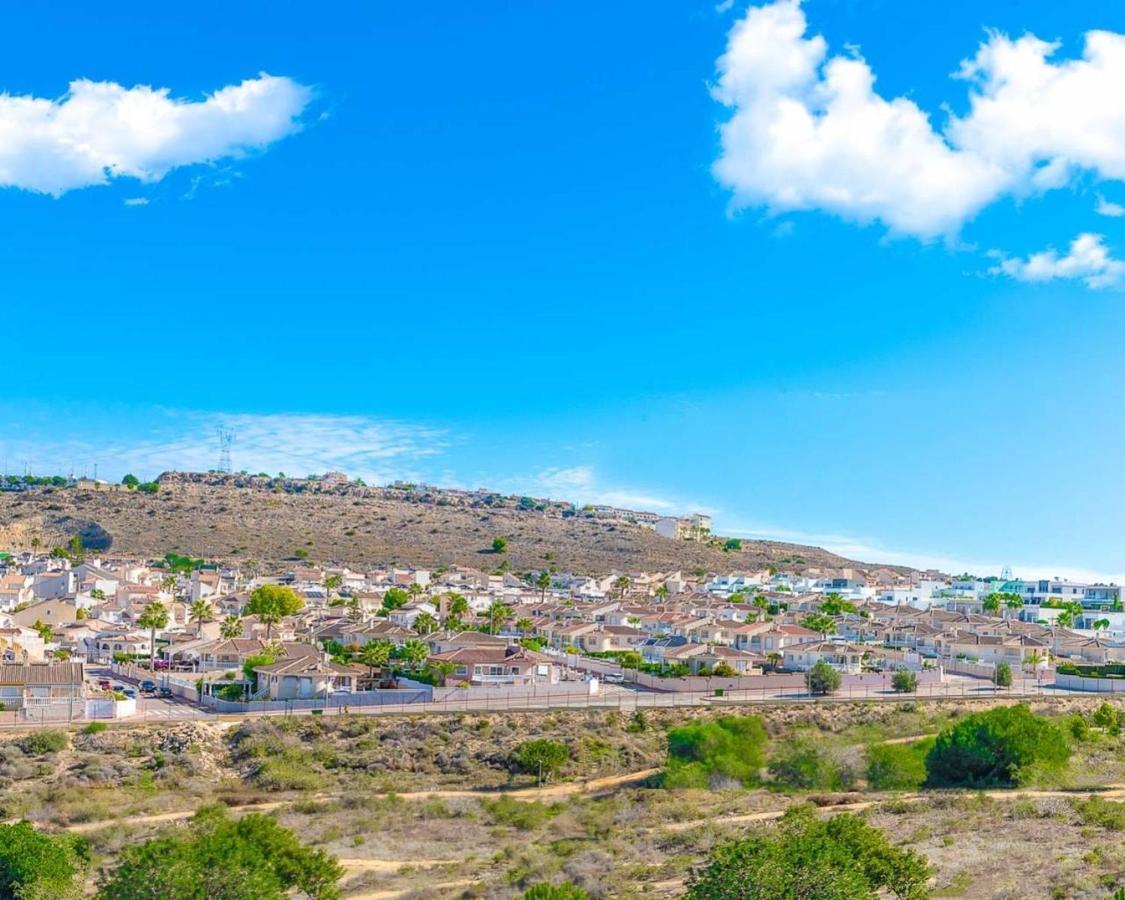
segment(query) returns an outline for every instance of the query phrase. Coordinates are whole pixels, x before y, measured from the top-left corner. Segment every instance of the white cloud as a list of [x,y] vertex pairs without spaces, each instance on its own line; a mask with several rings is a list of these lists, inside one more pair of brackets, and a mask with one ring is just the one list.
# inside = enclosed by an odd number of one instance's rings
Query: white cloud
[[569,501],[580,504],[590,504],[609,505],[639,511],[648,511],[672,515],[687,512],[710,512],[706,508],[631,488],[604,484],[590,465],[546,468],[529,477],[518,478],[500,486],[502,490]]
[[144,206],[149,204],[149,199],[142,197],[134,197],[132,198],[126,198],[123,202],[124,206],[131,207]]
[[1095,211],[1098,215],[1115,218],[1125,216],[1125,206],[1112,202],[1099,195]]
[[72,82],[66,95],[56,100],[29,96],[0,95],[0,185],[58,196],[70,190],[109,183],[110,179],[126,177],[154,183],[176,168],[244,156],[300,129],[299,117],[313,96],[311,89],[288,78],[265,74],[223,88],[198,101],[171,98],[169,89],[82,80]]
[[130,471],[145,479],[167,470],[204,471],[216,468],[219,460],[218,426],[233,431],[232,464],[234,469],[274,474],[280,471],[301,477],[335,469],[377,484],[399,479],[425,480],[419,468],[445,450],[449,439],[445,431],[420,424],[347,415],[269,414],[216,414],[175,410],[151,411],[149,433],[127,443],[108,437],[47,438],[32,434],[0,443],[5,461],[20,470],[26,462],[38,473],[93,472],[94,463],[98,464],[100,477],[115,479]]
[[970,112],[963,118],[951,117],[944,129],[936,129],[925,112],[908,98],[885,98],[876,92],[873,69],[859,56],[829,56],[825,38],[806,35],[807,23],[799,0],[782,0],[752,9],[731,29],[725,54],[719,60],[714,96],[732,111],[721,127],[721,153],[713,168],[717,179],[733,191],[735,207],[764,206],[774,211],[821,209],[858,223],[882,222],[895,232],[926,238],[955,234],[968,219],[1003,195],[1019,195],[1066,186],[1075,170],[1088,170],[1101,179],[1125,180],[1125,95],[1119,89],[1125,77],[1125,37],[1102,31],[1088,32],[1082,59],[1052,62],[1057,46],[1028,35],[1015,41],[994,31],[957,73],[969,84]]
[[995,274],[1003,274],[1025,282],[1042,282],[1064,279],[1075,279],[1083,281],[1091,289],[1100,289],[1119,286],[1125,278],[1125,262],[1113,258],[1100,235],[1085,232],[1073,240],[1066,255],[1061,256],[1052,248],[1031,255],[1025,259],[1002,259],[991,271]]

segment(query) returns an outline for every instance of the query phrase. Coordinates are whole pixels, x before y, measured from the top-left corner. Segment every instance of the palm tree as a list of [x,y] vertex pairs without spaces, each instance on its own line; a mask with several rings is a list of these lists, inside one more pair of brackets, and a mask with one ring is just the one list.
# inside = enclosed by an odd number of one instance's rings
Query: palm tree
[[1005,605],[1008,611],[1014,612],[1023,608],[1024,604],[1023,598],[1017,593],[1013,592],[1007,592],[1003,594]]
[[535,584],[539,588],[541,596],[541,602],[545,602],[545,593],[551,586],[552,579],[550,573],[546,570],[542,570],[536,578]]
[[438,685],[444,687],[448,676],[454,672],[458,668],[457,664],[449,660],[431,660],[428,665],[428,669],[435,674]]
[[666,600],[668,598],[670,591],[666,584],[663,583],[658,585],[654,592],[656,597],[662,601]]
[[169,593],[173,600],[175,600],[175,591],[178,584],[178,579],[174,574],[170,574],[162,579],[160,585],[165,592]]
[[410,669],[416,670],[425,662],[429,655],[429,648],[425,643],[418,639],[408,639],[399,649],[400,656]]
[[534,627],[533,621],[527,617],[521,617],[513,624],[517,631],[526,636]]
[[1110,626],[1110,620],[1106,618],[1101,618],[1096,620],[1092,623],[1092,627],[1096,632],[1108,629]]
[[413,627],[416,632],[421,635],[428,635],[435,631],[439,628],[439,624],[436,618],[429,613],[423,612],[417,616],[414,622]]
[[416,582],[409,584],[407,591],[408,594],[412,600],[416,600],[419,597],[425,594],[425,588]]
[[167,608],[157,601],[151,601],[143,610],[137,621],[138,626],[150,629],[150,671],[155,673],[155,632],[168,626],[169,616]]
[[619,597],[623,597],[625,593],[631,586],[631,580],[628,575],[621,575],[615,579],[612,586],[617,592]]
[[513,610],[510,606],[499,601],[495,601],[489,606],[488,614],[490,633],[495,634],[499,625],[503,624],[512,614]]
[[982,601],[982,611],[993,614],[998,613],[1004,601],[1001,594],[997,592],[991,592],[984,597]]
[[389,660],[393,647],[392,643],[385,640],[367,641],[356,656],[357,661],[368,667],[369,679],[373,679],[374,668],[379,668],[381,672]]
[[189,610],[189,619],[197,624],[197,638],[201,636],[202,625],[206,623],[213,622],[215,618],[214,610],[210,602],[200,599],[193,602]]
[[240,638],[243,633],[243,625],[241,617],[234,615],[228,615],[223,620],[220,627],[220,634],[223,639],[233,639]]
[[42,543],[41,539],[37,536],[33,536],[30,541],[30,546],[33,551],[37,551]]
[[767,658],[771,664],[774,671],[777,671],[783,658],[782,654],[775,651],[767,654]]

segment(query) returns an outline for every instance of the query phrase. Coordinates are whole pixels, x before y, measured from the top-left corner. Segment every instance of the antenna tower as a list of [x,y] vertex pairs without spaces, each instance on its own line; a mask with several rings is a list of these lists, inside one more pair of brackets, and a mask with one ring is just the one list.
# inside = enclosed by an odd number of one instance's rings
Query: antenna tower
[[220,473],[226,474],[230,474],[232,470],[230,449],[234,438],[233,432],[220,426],[218,430],[218,434],[220,447],[220,457],[218,469]]

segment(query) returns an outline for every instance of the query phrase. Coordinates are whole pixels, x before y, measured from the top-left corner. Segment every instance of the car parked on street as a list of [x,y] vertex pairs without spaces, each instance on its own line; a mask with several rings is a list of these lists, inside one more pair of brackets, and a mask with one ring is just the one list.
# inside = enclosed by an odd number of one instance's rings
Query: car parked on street
[[154,693],[157,687],[154,681],[147,679],[140,682],[140,691],[143,693]]

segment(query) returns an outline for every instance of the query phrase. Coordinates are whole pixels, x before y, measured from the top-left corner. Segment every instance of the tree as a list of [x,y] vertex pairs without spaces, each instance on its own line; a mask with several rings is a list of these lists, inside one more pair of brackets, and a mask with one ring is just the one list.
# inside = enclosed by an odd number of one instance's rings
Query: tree
[[624,595],[630,588],[632,583],[628,575],[620,575],[613,581],[612,586],[619,597],[623,597]]
[[333,574],[326,577],[324,582],[326,591],[326,600],[331,600],[333,592],[338,591],[343,584],[343,577],[339,574]]
[[189,619],[197,624],[197,637],[201,636],[201,631],[203,624],[215,621],[215,616],[214,609],[211,603],[204,599],[200,599],[193,602],[189,610]]
[[411,670],[418,670],[425,662],[429,655],[429,648],[425,643],[417,639],[410,639],[405,641],[398,651],[401,658]]
[[314,900],[336,900],[340,895],[337,883],[345,871],[328,853],[303,846],[294,832],[262,813],[250,813],[233,820],[222,805],[211,805],[198,810],[186,832],[179,831],[125,847],[119,855],[117,866],[101,875],[97,900],[148,900],[159,897],[174,897],[178,900],[284,900],[295,888]]
[[297,614],[304,606],[304,600],[288,586],[272,584],[265,584],[254,590],[245,608],[245,612],[255,616],[267,626],[266,642],[272,638],[272,627],[288,617]]
[[382,672],[389,660],[394,647],[390,641],[384,640],[366,641],[356,657],[356,661],[367,666],[369,678],[373,679],[376,667]]
[[517,632],[524,636],[535,628],[533,620],[527,617],[521,617],[515,621],[514,626]]
[[432,633],[439,628],[439,624],[436,618],[429,613],[423,612],[417,616],[414,622],[413,627],[416,632],[421,635],[427,635]]
[[773,651],[766,655],[767,660],[770,662],[772,670],[776,672],[780,669],[783,660],[783,656],[780,652]]
[[409,597],[413,600],[416,600],[427,592],[424,587],[416,582],[412,582],[406,589]]
[[892,684],[893,690],[897,693],[913,693],[917,691],[918,679],[915,672],[903,668],[896,671],[892,677]]
[[671,729],[668,735],[668,755],[663,774],[663,786],[671,788],[704,788],[735,782],[742,786],[749,786],[757,782],[760,768],[764,765],[767,737],[764,726],[758,717],[723,716],[713,721],[699,721]]
[[724,844],[713,850],[705,867],[692,873],[684,900],[874,900],[888,891],[898,897],[919,900],[928,896],[926,883],[931,871],[923,855],[891,845],[884,833],[856,815],[845,813],[820,821],[812,804],[802,804],[787,811],[776,829]]
[[1096,631],[1100,631],[1107,630],[1110,626],[1110,620],[1107,618],[1099,618],[1092,623],[1092,628]]
[[991,592],[984,597],[982,601],[982,610],[988,613],[997,614],[1003,604],[1003,600],[1002,595],[998,592]]
[[169,614],[167,608],[157,601],[152,601],[146,605],[137,621],[137,625],[150,631],[150,671],[155,672],[155,635],[157,630],[167,627],[169,620]]
[[566,744],[548,739],[534,739],[520,744],[513,755],[513,761],[521,770],[530,774],[536,774],[540,783],[556,775],[570,759],[570,749]]
[[824,599],[820,605],[819,612],[825,616],[837,616],[847,613],[854,613],[857,607],[852,603],[843,599],[843,597],[837,592],[831,592],[826,594]]
[[528,889],[522,896],[522,900],[590,900],[590,894],[568,881],[556,886],[546,882],[541,882]]
[[220,626],[220,636],[225,639],[233,639],[240,638],[244,632],[243,623],[241,617],[232,614],[225,617]]
[[997,786],[1017,786],[1027,778],[1033,767],[1056,769],[1065,765],[1070,755],[1070,747],[1061,729],[1051,722],[1032,713],[1027,705],[1019,704],[968,715],[940,733],[926,757],[927,785],[934,787],[959,786],[977,788]]
[[509,619],[513,612],[512,607],[500,601],[494,601],[490,606],[488,610],[488,617],[490,633],[495,634],[501,625]]
[[543,570],[537,575],[535,582],[536,587],[540,590],[541,597],[541,601],[545,601],[545,595],[547,590],[551,587],[552,581],[551,575],[547,570]]
[[427,665],[428,670],[433,674],[438,685],[444,687],[448,677],[456,671],[458,664],[448,660],[430,660]]
[[995,664],[993,679],[997,687],[1010,687],[1012,683],[1012,671],[1010,665],[1006,662],[1002,661]]
[[654,592],[656,597],[660,600],[663,601],[668,598],[670,591],[666,584],[662,583],[656,587]]
[[822,613],[814,613],[806,616],[801,620],[801,626],[820,633],[825,640],[828,635],[836,632],[836,623],[830,616]]
[[36,619],[31,628],[37,632],[42,640],[46,643],[50,642],[53,638],[53,629],[51,625],[43,623],[40,619]]
[[90,861],[89,849],[85,839],[70,834],[50,835],[37,830],[27,821],[0,825],[0,897],[4,900],[76,900],[82,896],[81,877]]
[[491,545],[492,553],[501,554],[507,552],[508,542],[507,537],[497,536],[492,540]]
[[121,484],[125,486],[130,490],[135,490],[141,483],[139,479],[134,475],[130,473],[125,475],[122,479]]
[[383,597],[382,606],[384,610],[389,611],[403,607],[409,600],[409,594],[401,588],[395,587],[391,587],[385,593]]
[[740,539],[734,538],[729,538],[724,542],[723,547],[724,551],[730,552],[731,551],[738,551],[742,549],[742,543]]
[[805,680],[809,692],[814,695],[825,695],[833,693],[839,689],[842,679],[841,673],[823,660],[818,660],[806,673]]
[[1024,605],[1024,600],[1018,593],[1010,592],[1006,592],[1002,594],[1006,609],[1013,612],[1022,609]]
[[40,548],[42,544],[42,539],[38,536],[33,536],[30,540],[29,544],[32,550],[36,551]]

